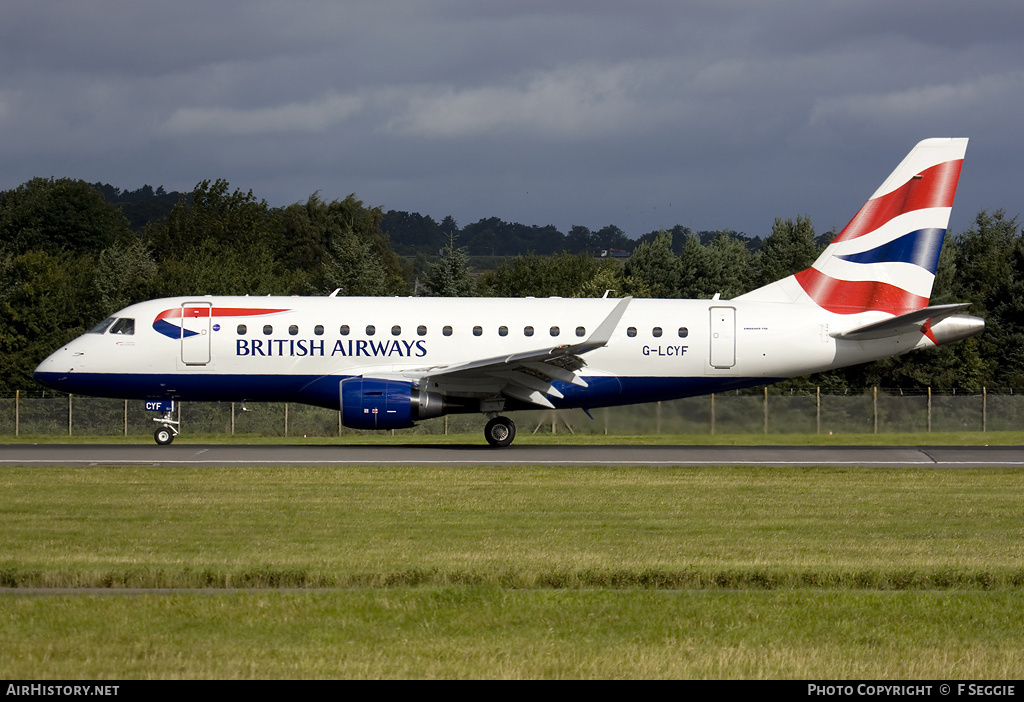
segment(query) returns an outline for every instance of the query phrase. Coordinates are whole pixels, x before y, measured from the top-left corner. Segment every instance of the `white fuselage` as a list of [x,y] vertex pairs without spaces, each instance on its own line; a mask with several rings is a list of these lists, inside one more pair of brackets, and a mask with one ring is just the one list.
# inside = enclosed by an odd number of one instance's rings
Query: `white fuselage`
[[[448,369],[477,361],[580,343],[597,329],[620,300],[610,299],[209,297],[166,298],[137,304],[116,313],[112,318],[134,320],[131,334],[113,324],[101,333],[86,333],[55,352],[35,371],[40,382],[69,392],[127,398],[296,401],[337,408],[337,384],[345,378],[363,376],[407,379],[449,397],[484,398],[501,394],[500,372],[445,374]],[[873,341],[838,341],[833,334],[886,316],[876,312],[839,316],[813,305],[714,300],[636,300],[631,301],[605,345],[584,354],[585,366],[577,371],[587,387],[555,382],[561,393],[551,401],[557,407],[591,407],[668,399],[757,384],[871,360],[932,344],[921,332]]]

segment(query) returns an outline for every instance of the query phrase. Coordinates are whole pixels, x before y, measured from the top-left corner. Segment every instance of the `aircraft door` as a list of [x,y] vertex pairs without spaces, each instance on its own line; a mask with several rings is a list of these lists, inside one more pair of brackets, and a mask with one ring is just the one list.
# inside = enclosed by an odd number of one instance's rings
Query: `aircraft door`
[[730,368],[734,366],[736,361],[735,313],[735,308],[729,307],[717,307],[710,307],[710,365],[715,368]]
[[207,365],[211,360],[211,330],[212,308],[211,303],[201,302],[191,302],[182,304],[181,323],[181,361],[187,365]]

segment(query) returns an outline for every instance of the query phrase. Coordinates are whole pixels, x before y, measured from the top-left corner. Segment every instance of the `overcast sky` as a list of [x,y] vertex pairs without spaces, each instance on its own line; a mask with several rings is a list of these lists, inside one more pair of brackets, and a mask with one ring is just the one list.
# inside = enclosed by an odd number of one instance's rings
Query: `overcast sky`
[[277,206],[305,200],[315,191],[329,201],[354,193],[367,205],[444,217],[451,214],[462,226],[489,216],[531,225],[602,227],[613,223],[632,236],[675,225],[768,235],[775,217],[810,216],[819,232],[842,227],[918,140],[938,136],[971,137],[950,226],[963,232],[981,209],[1021,213],[1024,131],[1024,2],[713,0],[702,2],[595,0],[415,0],[263,1],[5,0],[0,28],[0,189],[11,189],[35,176],[79,178],[131,190],[147,184],[188,192],[201,180],[221,178]]

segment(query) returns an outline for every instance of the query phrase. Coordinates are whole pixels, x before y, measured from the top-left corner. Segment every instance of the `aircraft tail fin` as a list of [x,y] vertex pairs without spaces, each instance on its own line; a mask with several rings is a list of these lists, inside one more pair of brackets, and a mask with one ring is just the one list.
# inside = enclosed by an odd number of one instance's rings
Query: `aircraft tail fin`
[[898,315],[927,308],[968,140],[964,137],[921,140],[909,153],[810,268],[741,296],[736,299],[814,304],[837,314],[854,314],[871,310]]

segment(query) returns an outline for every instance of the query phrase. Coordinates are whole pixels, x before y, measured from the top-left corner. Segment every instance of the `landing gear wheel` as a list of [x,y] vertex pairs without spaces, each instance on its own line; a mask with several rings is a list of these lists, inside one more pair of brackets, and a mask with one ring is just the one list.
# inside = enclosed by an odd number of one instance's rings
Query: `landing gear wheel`
[[484,431],[486,439],[491,446],[500,448],[509,446],[513,441],[516,434],[516,430],[514,422],[510,418],[498,416],[491,419],[487,424]]
[[158,445],[170,445],[174,438],[174,432],[168,427],[160,427],[155,431],[154,436],[155,440]]

